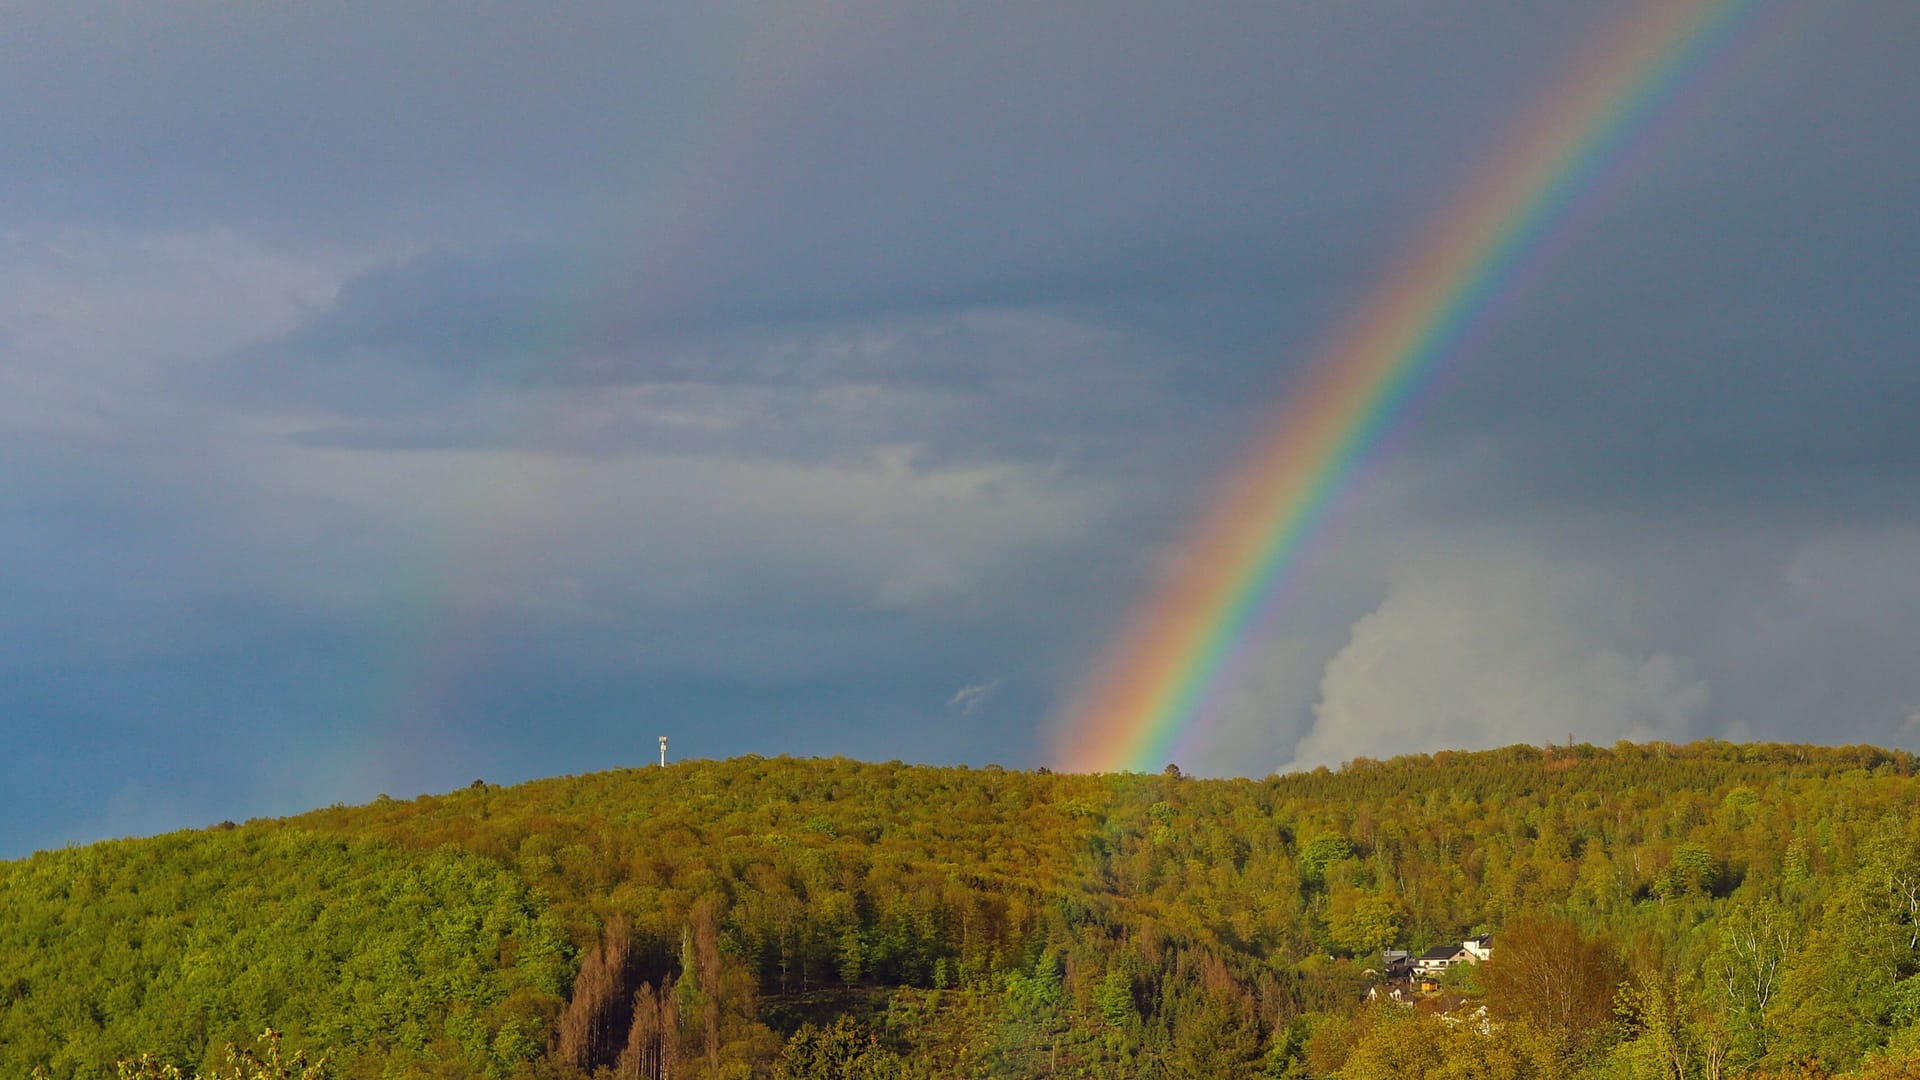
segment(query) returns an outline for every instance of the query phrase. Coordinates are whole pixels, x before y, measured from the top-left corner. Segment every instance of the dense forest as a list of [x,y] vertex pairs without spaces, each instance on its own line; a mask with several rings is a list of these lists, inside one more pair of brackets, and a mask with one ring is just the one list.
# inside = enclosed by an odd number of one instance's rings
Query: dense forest
[[[1251,781],[1132,774],[1095,776],[750,757],[494,786],[50,852],[0,865],[0,1074],[66,1078],[212,1076],[583,1078],[1260,1077],[1920,1077],[1920,785],[1913,755],[1879,748],[1709,744],[1534,747],[1407,757]],[[1386,949],[1419,951],[1491,933],[1491,959],[1456,965],[1407,993],[1382,994]]]

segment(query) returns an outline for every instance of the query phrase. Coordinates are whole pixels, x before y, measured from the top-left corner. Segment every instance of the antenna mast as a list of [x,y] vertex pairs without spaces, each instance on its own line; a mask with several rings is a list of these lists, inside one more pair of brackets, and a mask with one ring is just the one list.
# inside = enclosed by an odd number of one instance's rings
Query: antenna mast
[[668,737],[664,736],[660,736],[658,741],[660,754],[659,765],[664,768],[667,764],[667,753]]

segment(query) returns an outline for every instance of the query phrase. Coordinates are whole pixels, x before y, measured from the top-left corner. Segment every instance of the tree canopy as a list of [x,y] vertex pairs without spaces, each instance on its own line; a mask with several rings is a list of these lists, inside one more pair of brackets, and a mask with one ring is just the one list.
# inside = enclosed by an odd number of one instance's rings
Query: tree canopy
[[[1247,781],[1135,773],[1097,776],[752,757],[557,778],[69,849],[0,865],[0,1071],[106,1078],[124,1061],[209,1075],[267,1027],[344,1078],[410,1074],[513,1077],[976,1076],[1468,1076],[1717,1077],[1892,1073],[1920,1049],[1920,788],[1911,755],[1886,749],[1704,743],[1446,752]],[[1491,932],[1493,959],[1408,1005],[1366,1000],[1385,975],[1382,948],[1421,949]]]

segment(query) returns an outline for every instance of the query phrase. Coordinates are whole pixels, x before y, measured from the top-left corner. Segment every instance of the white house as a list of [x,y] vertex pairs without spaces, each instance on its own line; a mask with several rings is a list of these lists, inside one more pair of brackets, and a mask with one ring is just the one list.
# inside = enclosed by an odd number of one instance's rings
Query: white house
[[1475,962],[1468,951],[1459,944],[1437,945],[1430,949],[1414,960],[1413,969],[1417,976],[1436,976],[1447,968],[1462,962],[1471,963]]

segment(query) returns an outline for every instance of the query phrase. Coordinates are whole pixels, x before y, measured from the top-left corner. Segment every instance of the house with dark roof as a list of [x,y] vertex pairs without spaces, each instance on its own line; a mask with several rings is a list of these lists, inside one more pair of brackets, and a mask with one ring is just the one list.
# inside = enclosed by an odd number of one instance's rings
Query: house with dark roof
[[1377,984],[1369,988],[1366,999],[1369,1003],[1388,1001],[1403,1005],[1413,1005],[1417,997],[1414,987],[1409,983],[1392,982],[1383,984]]
[[1385,978],[1390,981],[1409,979],[1413,971],[1413,956],[1408,950],[1387,949],[1382,952],[1382,958]]
[[1458,943],[1435,945],[1413,961],[1413,972],[1419,976],[1436,976],[1446,969],[1458,963],[1471,963],[1476,962],[1469,951]]

